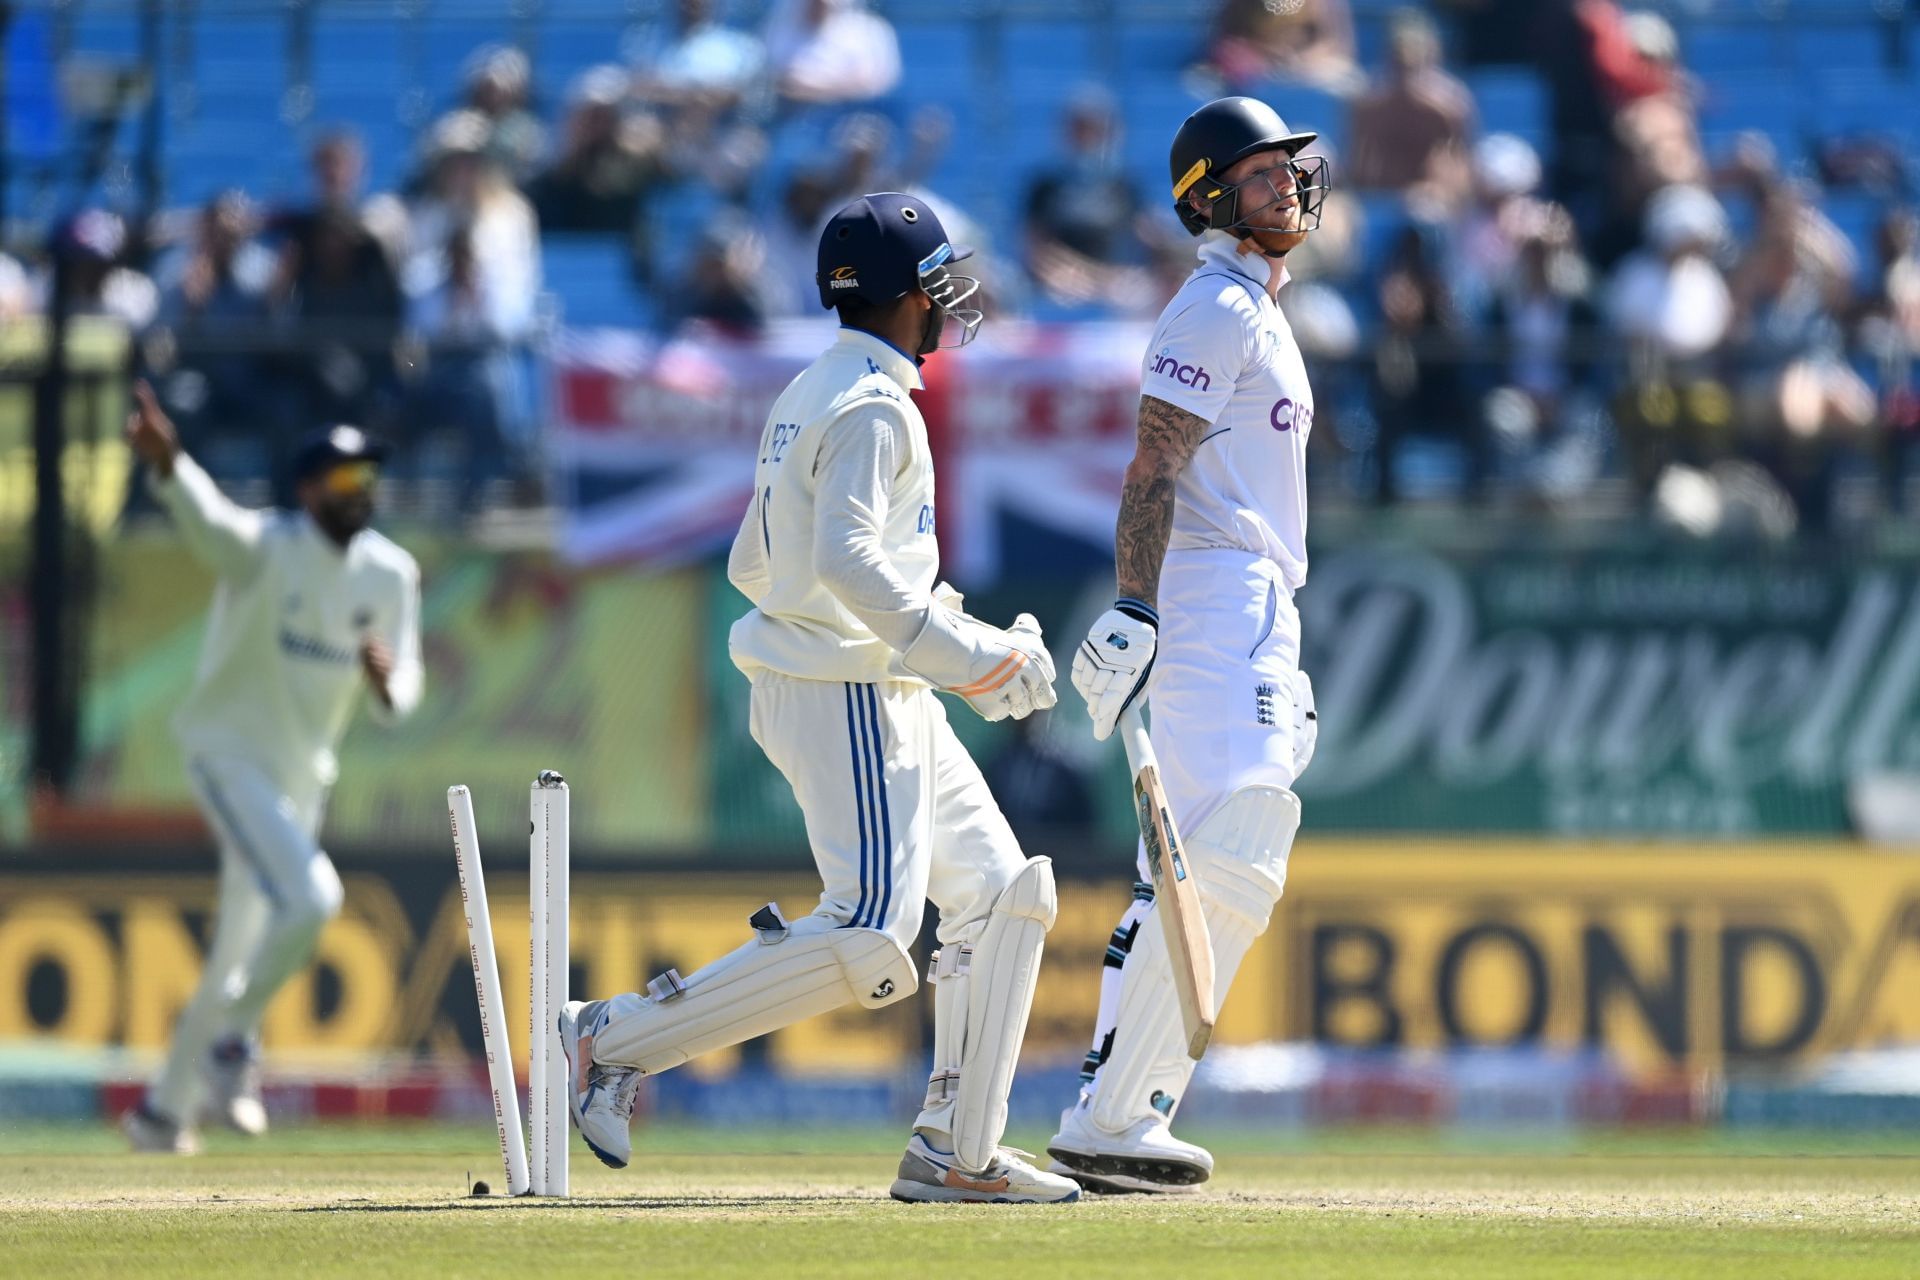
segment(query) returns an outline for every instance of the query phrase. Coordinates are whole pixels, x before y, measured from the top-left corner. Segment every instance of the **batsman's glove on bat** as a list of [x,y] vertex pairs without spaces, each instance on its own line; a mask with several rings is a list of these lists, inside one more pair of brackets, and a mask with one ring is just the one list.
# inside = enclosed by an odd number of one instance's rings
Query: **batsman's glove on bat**
[[1096,740],[1106,740],[1121,715],[1145,689],[1157,649],[1157,612],[1144,602],[1124,597],[1096,621],[1076,654],[1071,673],[1073,684],[1085,699]]

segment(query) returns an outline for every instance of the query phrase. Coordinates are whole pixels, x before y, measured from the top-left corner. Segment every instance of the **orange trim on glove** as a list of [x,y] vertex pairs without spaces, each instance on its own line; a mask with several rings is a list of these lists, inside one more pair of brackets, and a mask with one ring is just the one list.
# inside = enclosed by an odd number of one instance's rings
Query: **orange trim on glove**
[[994,691],[1007,684],[1027,661],[1027,656],[1023,653],[1016,651],[984,677],[970,685],[954,688],[948,691],[963,697],[970,697]]

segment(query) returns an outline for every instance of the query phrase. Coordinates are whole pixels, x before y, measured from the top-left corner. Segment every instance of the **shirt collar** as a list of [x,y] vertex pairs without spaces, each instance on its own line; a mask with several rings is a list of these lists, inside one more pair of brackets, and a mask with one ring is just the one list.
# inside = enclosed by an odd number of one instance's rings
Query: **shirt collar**
[[879,371],[884,373],[905,391],[921,390],[925,386],[917,362],[903,351],[884,339],[863,330],[842,326],[837,344],[862,355]]
[[[1266,292],[1269,279],[1269,263],[1273,261],[1256,252],[1239,253],[1240,239],[1227,232],[1210,230],[1202,234],[1198,251],[1201,266],[1219,268],[1251,281],[1262,293]],[[1283,287],[1291,279],[1283,260],[1281,267],[1280,283]]]

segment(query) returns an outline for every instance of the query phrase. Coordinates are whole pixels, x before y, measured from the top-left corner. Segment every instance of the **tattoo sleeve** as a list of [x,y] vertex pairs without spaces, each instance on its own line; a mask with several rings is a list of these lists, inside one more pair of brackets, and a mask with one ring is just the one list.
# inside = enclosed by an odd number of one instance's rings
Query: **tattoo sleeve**
[[1115,554],[1118,594],[1157,606],[1157,589],[1172,524],[1176,478],[1189,460],[1210,425],[1197,416],[1151,396],[1141,397],[1136,454],[1127,471],[1116,525]]

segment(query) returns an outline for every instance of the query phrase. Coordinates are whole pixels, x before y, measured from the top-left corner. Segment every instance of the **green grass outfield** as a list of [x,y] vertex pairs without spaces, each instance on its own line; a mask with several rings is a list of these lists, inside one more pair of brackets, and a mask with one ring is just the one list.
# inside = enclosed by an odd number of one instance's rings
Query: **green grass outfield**
[[0,1120],[0,1249],[9,1277],[339,1275],[375,1280],[422,1275],[541,1277],[601,1273],[648,1277],[1049,1277],[1387,1277],[1920,1276],[1920,1135],[1661,1135],[1527,1140],[1376,1131],[1263,1140],[1219,1136],[1220,1172],[1200,1195],[1095,1199],[1060,1207],[907,1206],[885,1198],[902,1134],[648,1130],[639,1135],[634,1169],[614,1174],[577,1151],[571,1202],[476,1199],[464,1195],[469,1175],[502,1184],[487,1127],[317,1126],[286,1130],[253,1145],[217,1136],[198,1160],[128,1155],[106,1127],[21,1127]]

